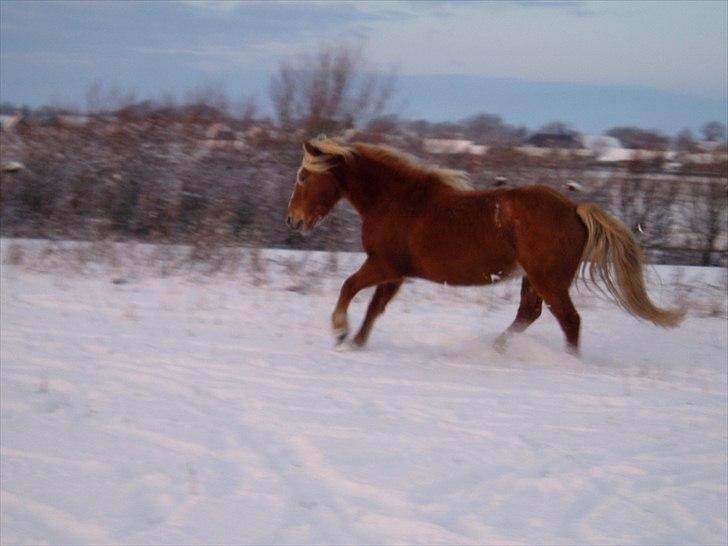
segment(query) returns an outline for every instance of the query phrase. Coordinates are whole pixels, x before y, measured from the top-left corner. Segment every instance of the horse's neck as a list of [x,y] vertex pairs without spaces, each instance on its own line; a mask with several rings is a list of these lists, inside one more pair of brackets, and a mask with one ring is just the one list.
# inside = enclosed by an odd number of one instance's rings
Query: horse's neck
[[411,181],[400,180],[401,176],[397,173],[388,173],[384,171],[371,170],[352,174],[347,180],[347,198],[363,219],[376,214],[384,207],[388,207],[394,202],[402,202],[407,200],[409,194],[418,190]]

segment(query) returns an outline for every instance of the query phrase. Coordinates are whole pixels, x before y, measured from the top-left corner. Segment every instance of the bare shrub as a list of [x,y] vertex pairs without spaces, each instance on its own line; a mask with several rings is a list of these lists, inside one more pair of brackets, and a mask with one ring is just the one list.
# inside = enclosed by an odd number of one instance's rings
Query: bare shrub
[[21,244],[15,241],[11,241],[8,245],[3,258],[3,263],[7,265],[11,265],[16,266],[22,264],[25,256],[25,253]]
[[[713,298],[711,307],[709,312],[709,316],[714,317],[728,317],[728,298],[724,297],[725,298]],[[719,283],[719,293],[724,295],[728,294],[728,271],[724,270]]]
[[[2,236],[93,241],[93,246],[71,251],[54,242],[43,248],[37,261],[28,254],[22,260],[31,267],[45,267],[71,260],[78,269],[96,261],[157,267],[163,276],[184,268],[215,273],[246,267],[258,283],[264,281],[267,264],[260,256],[260,247],[329,250],[328,261],[317,265],[321,273],[337,271],[339,250],[361,250],[359,216],[345,201],[307,238],[292,232],[285,225],[286,208],[301,157],[301,140],[309,134],[346,128],[346,138],[386,143],[416,154],[422,153],[422,137],[467,138],[489,145],[486,155],[433,155],[425,159],[448,167],[468,169],[477,188],[543,183],[561,191],[566,180],[578,180],[586,191],[571,198],[599,203],[632,227],[653,259],[720,265],[726,261],[726,178],[728,167],[721,144],[684,164],[679,175],[655,172],[663,160],[657,153],[644,154],[632,162],[609,166],[555,151],[540,158],[521,153],[516,146],[526,130],[506,124],[498,116],[480,114],[456,123],[409,121],[381,114],[392,104],[394,76],[368,77],[361,51],[351,47],[322,47],[317,53],[284,63],[270,84],[279,123],[257,117],[256,100],[246,95],[233,107],[219,86],[202,87],[187,96],[187,100],[140,101],[97,85],[87,95],[88,116],[82,124],[70,126],[59,121],[60,110],[44,108],[27,112],[22,130],[0,131],[3,160],[19,160],[25,168],[0,175],[0,227]],[[625,128],[633,144],[663,148],[660,135]],[[131,260],[129,247],[116,247],[113,242],[150,242],[160,246]],[[351,125],[365,126],[367,131],[348,131]],[[226,138],[217,138],[217,128],[222,127]]]
[[725,239],[721,250],[718,246],[719,239],[728,237],[726,230],[726,223],[728,219],[728,185],[722,180],[707,180],[703,183],[694,183],[687,185],[688,193],[686,213],[683,217],[686,221],[686,228],[691,235],[691,246],[700,250],[700,265],[715,265],[713,257],[721,251],[726,252]]
[[263,256],[259,245],[254,242],[247,251],[248,259],[248,270],[251,275],[254,286],[258,286],[267,281],[267,266],[264,255]]
[[179,248],[173,245],[167,244],[156,244],[153,248],[149,255],[149,264],[156,267],[158,274],[164,277],[170,276],[180,269],[184,260],[180,255]]
[[286,290],[303,294],[309,292],[309,279],[306,273],[306,264],[309,258],[309,252],[302,252],[286,257],[283,262],[284,269],[288,283]]

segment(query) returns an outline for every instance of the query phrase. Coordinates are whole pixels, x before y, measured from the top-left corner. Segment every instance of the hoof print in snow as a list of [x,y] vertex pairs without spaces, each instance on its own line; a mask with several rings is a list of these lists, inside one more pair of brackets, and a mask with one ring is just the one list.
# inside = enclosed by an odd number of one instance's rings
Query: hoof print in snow
[[298,504],[299,504],[300,507],[307,509],[312,509],[316,508],[319,504],[315,501],[309,500],[299,500]]

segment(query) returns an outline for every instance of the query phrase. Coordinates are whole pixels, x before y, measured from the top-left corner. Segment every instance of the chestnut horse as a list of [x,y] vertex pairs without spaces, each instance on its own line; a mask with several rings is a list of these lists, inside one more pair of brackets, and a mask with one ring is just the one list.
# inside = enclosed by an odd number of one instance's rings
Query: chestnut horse
[[502,351],[510,334],[522,332],[540,316],[544,301],[566,335],[567,349],[578,353],[580,318],[568,293],[582,262],[589,262],[588,271],[591,281],[600,278],[617,303],[632,314],[666,328],[678,325],[684,312],[658,308],[649,298],[643,281],[641,252],[627,228],[594,204],[576,204],[544,185],[509,189],[471,190],[464,172],[424,166],[402,153],[386,146],[363,144],[344,145],[328,138],[304,142],[304,154],[288,209],[287,225],[295,230],[315,228],[341,198],[348,200],[362,218],[362,241],[367,257],[362,266],[344,282],[331,320],[338,343],[348,336],[347,311],[350,301],[361,289],[377,286],[361,327],[353,342],[362,346],[368,339],[374,320],[380,315],[408,276],[442,283],[465,286],[489,284],[522,271],[521,302],[514,321],[496,340],[496,347]]

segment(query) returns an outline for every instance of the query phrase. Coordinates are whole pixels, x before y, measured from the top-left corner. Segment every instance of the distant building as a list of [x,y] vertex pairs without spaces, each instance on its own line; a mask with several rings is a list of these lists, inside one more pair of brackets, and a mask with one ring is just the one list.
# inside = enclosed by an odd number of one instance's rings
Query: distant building
[[623,146],[620,140],[614,137],[602,135],[580,135],[580,139],[582,146],[588,149],[597,157],[610,150],[621,149]]
[[630,161],[635,159],[635,150],[621,147],[617,148],[609,148],[598,154],[595,154],[597,161],[608,163],[614,163]]
[[487,151],[487,146],[474,144],[472,140],[458,139],[435,139],[427,138],[422,141],[423,150],[428,153],[433,154],[454,155],[458,154],[460,155],[483,156]]
[[582,135],[580,138],[582,144],[585,149],[589,150],[596,160],[600,162],[613,162],[628,161],[632,159],[634,151],[625,148],[619,139],[611,136],[599,135]]
[[14,130],[20,125],[23,118],[22,114],[18,112],[18,113],[11,115],[0,115],[0,129],[4,132],[9,132]]

